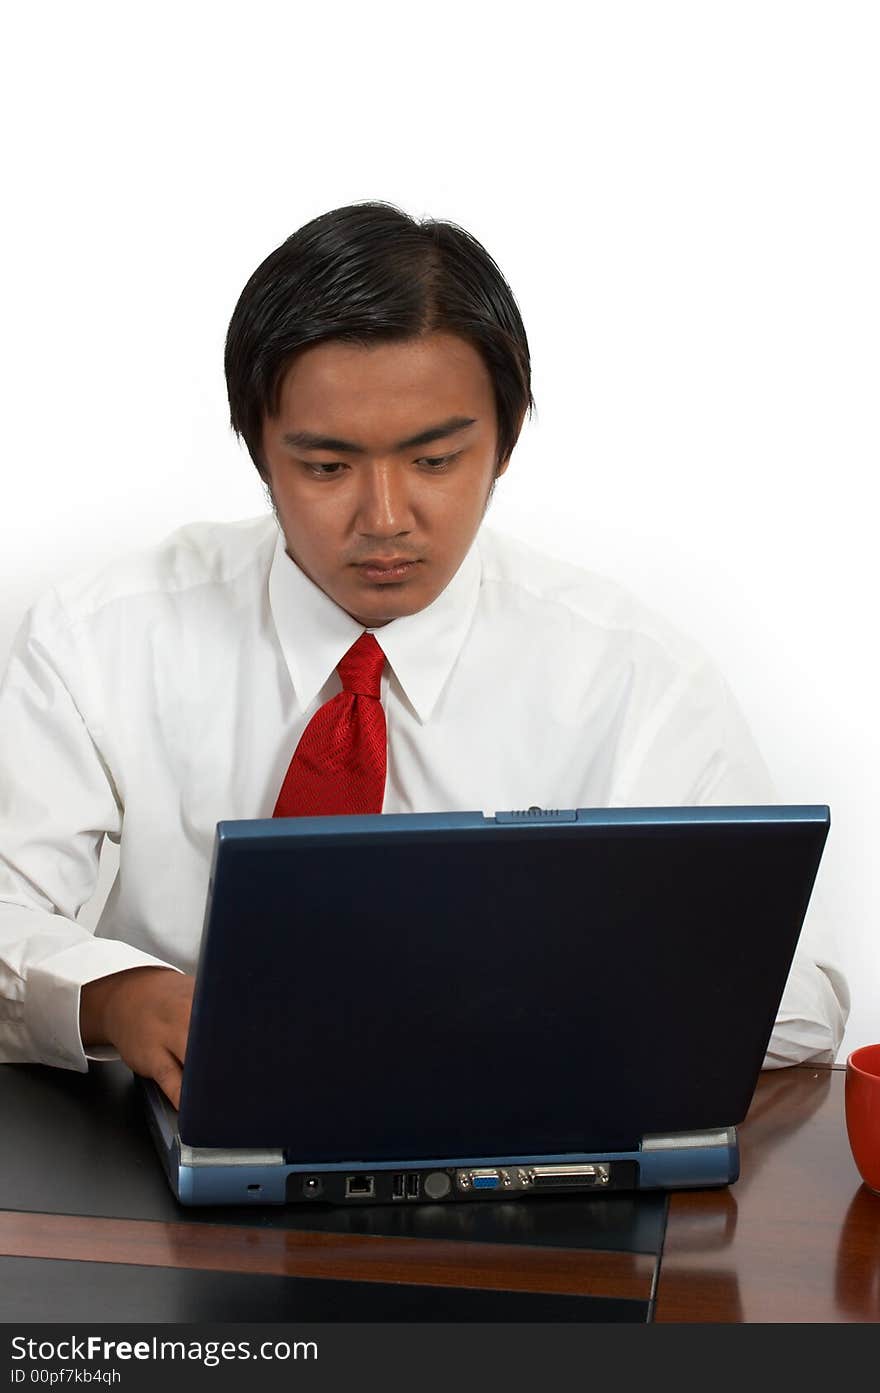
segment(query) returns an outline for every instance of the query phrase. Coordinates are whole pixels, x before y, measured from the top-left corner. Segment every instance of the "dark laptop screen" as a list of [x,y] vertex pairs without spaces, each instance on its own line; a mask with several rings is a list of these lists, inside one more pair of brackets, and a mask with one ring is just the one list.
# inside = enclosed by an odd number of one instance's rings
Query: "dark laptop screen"
[[497,823],[480,815],[302,819],[219,824],[179,1121],[182,1140],[193,1146],[281,1146],[291,1161],[377,1160],[562,1153],[635,1146],[643,1133],[700,1130],[738,1124],[747,1112],[803,920],[828,828],[827,808],[582,810],[570,821]]

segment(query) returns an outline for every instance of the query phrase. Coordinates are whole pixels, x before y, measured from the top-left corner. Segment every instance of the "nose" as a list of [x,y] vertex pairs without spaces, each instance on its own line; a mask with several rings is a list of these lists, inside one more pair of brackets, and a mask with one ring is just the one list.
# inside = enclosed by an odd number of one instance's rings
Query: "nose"
[[358,506],[357,526],[360,533],[374,537],[390,537],[403,535],[412,530],[414,523],[409,481],[404,467],[394,462],[374,462],[362,470]]

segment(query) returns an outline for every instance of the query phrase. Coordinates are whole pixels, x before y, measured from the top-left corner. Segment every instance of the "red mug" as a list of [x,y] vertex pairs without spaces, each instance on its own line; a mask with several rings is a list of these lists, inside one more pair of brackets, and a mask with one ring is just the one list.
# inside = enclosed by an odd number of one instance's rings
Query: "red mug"
[[880,1195],[880,1043],[863,1046],[853,1051],[846,1061],[845,1096],[845,1115],[850,1148],[860,1176],[869,1189]]

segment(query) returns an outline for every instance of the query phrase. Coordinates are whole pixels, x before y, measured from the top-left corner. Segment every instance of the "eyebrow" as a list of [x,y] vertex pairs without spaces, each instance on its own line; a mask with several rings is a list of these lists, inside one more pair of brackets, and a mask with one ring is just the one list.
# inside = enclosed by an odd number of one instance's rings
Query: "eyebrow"
[[[322,450],[358,455],[367,454],[366,448],[354,443],[306,431],[284,433],[281,440],[284,445],[311,451]],[[477,423],[477,418],[468,418],[457,416],[424,430],[413,436],[398,442],[391,448],[398,453],[414,447],[425,445],[461,431]]]

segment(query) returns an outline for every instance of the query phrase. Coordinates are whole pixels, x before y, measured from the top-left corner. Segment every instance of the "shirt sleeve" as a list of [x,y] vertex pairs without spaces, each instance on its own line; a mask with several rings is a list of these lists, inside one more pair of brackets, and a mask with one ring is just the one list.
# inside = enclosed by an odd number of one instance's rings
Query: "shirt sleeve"
[[[645,696],[641,720],[620,775],[615,803],[632,806],[725,806],[781,803],[765,764],[729,687],[712,663],[703,657],[682,671],[665,690]],[[838,959],[829,913],[819,890],[814,888],[762,1067],[771,1068],[806,1062],[833,1064],[840,1048],[850,1007],[849,989]]]
[[[122,941],[99,938],[75,919],[96,888],[102,838],[119,841],[124,810],[121,795],[100,750],[99,732],[89,718],[95,681],[78,645],[76,629],[55,591],[49,591],[29,610],[15,638],[0,689],[0,1062],[36,1062],[85,1071],[88,1065],[79,1030],[80,990],[86,983],[114,972],[140,966],[171,966]],[[110,1047],[95,1047],[91,1058],[116,1057]]]

